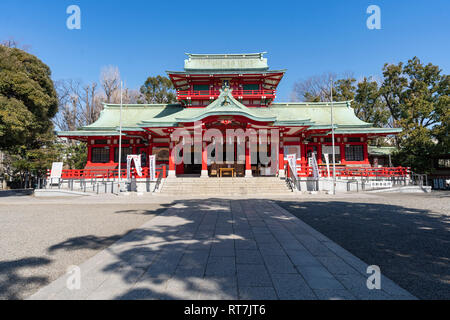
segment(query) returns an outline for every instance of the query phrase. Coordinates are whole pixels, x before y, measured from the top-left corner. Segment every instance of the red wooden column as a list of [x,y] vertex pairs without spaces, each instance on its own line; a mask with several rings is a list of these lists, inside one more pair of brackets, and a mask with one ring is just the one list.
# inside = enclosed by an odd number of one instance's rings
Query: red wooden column
[[202,142],[202,162],[201,177],[204,178],[208,178],[209,176],[208,177],[207,159],[207,147],[206,142]]
[[363,144],[364,159],[364,163],[366,164],[370,164],[369,159],[368,150],[368,146],[367,142]]
[[335,144],[339,146],[341,155],[341,164],[346,164],[345,149],[345,143],[343,142],[338,142],[340,143]]
[[174,143],[171,141],[169,144],[169,168],[168,177],[176,177],[175,165],[175,161],[173,151],[173,147]]
[[250,140],[251,139],[249,139],[246,144],[245,155],[245,177],[252,177],[251,163]]
[[279,153],[278,157],[279,173],[279,177],[283,178],[285,177],[284,162],[284,146],[282,133],[280,133],[279,142]]
[[110,161],[108,162],[113,163],[114,163],[114,148],[115,148],[113,143],[112,142],[109,146],[110,150],[109,148],[109,159]]
[[91,163],[92,157],[92,147],[89,143],[88,148],[87,163]]

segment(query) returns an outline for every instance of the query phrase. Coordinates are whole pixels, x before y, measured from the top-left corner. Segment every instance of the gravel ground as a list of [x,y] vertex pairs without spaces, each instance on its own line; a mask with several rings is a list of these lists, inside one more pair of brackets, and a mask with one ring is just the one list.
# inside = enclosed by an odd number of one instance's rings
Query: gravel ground
[[[340,194],[333,197],[321,194],[313,195],[294,194],[275,200],[279,204],[369,264],[379,265],[383,273],[416,296],[423,299],[450,299],[450,193],[436,193],[426,194]],[[79,264],[113,243],[127,233],[165,210],[173,202],[173,198],[160,196],[128,197],[104,196],[98,197],[65,198],[0,197],[0,299],[23,299],[66,272],[67,266]]]
[[380,266],[381,272],[420,299],[450,299],[450,192],[433,192],[429,194],[383,194],[339,197],[334,199],[319,197],[313,198],[304,196],[299,200],[279,200],[277,203],[367,263]]
[[99,251],[113,243],[127,233],[166,209],[166,205],[155,203],[143,203],[139,201],[133,204],[125,203],[132,202],[121,199],[118,203],[112,199],[100,201],[86,197],[66,199],[39,199],[31,197],[10,197],[0,199],[0,299],[22,299],[35,292],[38,288],[51,282],[66,272],[68,266],[77,265],[94,255]]

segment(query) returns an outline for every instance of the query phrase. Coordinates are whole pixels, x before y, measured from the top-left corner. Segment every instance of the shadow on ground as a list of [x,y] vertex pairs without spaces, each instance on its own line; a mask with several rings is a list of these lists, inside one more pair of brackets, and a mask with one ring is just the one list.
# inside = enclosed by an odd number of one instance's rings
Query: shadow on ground
[[370,203],[360,203],[341,201],[277,201],[278,204],[370,265],[374,264],[380,266],[381,272],[417,297],[423,299],[450,299],[450,216],[434,214],[428,210],[422,210],[393,205]]
[[51,260],[40,257],[30,257],[22,259],[10,261],[0,261],[0,299],[16,300],[21,298],[21,292],[25,286],[36,285],[42,286],[48,283],[48,278],[36,275],[28,275],[22,270],[50,264]]
[[[247,210],[264,210],[264,208],[250,208],[246,200],[202,199],[178,200],[163,206],[170,211],[164,213],[178,218],[176,225],[167,225],[138,229],[109,237],[86,236],[68,239],[50,247],[47,251],[65,250],[74,251],[87,248],[97,249],[108,246],[117,241],[122,250],[110,251],[117,260],[105,267],[102,272],[119,277],[126,284],[134,284],[139,278],[139,286],[116,294],[111,299],[233,299],[240,298],[259,299],[261,292],[237,293],[236,274],[236,259],[231,252],[235,249],[246,250],[255,249],[254,235],[247,226],[265,226],[262,220],[249,220],[239,208]],[[275,201],[281,206],[307,223],[367,263],[379,265],[383,274],[416,296],[423,299],[450,299],[450,248],[449,217],[431,214],[428,210],[413,209],[400,206],[369,203],[357,203],[342,201]],[[49,260],[37,257],[15,261],[0,261],[0,296],[12,299],[18,297],[18,286],[29,281],[46,285],[46,279],[35,277],[19,277],[20,268],[25,264],[33,265],[48,264]],[[117,214],[155,214],[155,211],[123,210]],[[173,287],[169,294],[162,286],[167,279],[171,279],[169,285]],[[256,273],[250,264],[246,274],[250,278]],[[201,296],[192,296],[200,291]],[[158,215],[165,210],[158,209]],[[279,298],[274,294],[273,299]]]

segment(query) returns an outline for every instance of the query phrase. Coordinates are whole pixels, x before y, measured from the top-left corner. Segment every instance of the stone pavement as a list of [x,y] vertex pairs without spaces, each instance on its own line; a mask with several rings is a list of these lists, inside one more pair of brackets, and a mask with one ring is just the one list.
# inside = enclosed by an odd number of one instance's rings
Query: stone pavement
[[67,290],[68,275],[62,276],[30,297],[30,299],[416,299],[386,277],[381,276],[381,290],[368,290],[366,283],[368,276],[365,263],[271,201],[265,200],[239,200],[209,199],[205,200],[180,200],[160,215],[149,221],[114,244],[80,265],[81,275],[81,286],[79,290]]

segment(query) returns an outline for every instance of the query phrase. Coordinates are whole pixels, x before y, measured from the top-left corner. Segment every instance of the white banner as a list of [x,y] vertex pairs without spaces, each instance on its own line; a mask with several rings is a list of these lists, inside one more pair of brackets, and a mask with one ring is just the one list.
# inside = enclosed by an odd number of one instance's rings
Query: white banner
[[288,154],[286,158],[287,158],[288,164],[291,168],[296,178],[297,176],[297,169],[296,158],[296,154]]
[[318,166],[316,158],[316,155],[313,151],[311,159],[313,171],[313,175],[314,179],[318,179],[319,177],[319,173]]
[[149,167],[150,181],[155,181],[156,179],[156,155],[150,155],[149,158]]
[[325,159],[327,171],[327,175],[329,179],[330,177],[330,171],[329,158],[329,154],[325,153],[326,154],[323,154]]
[[142,176],[141,159],[141,155],[127,155],[127,179],[129,180],[131,177],[131,172],[130,174],[131,168],[131,162],[134,161],[134,164],[136,169],[137,175]]

